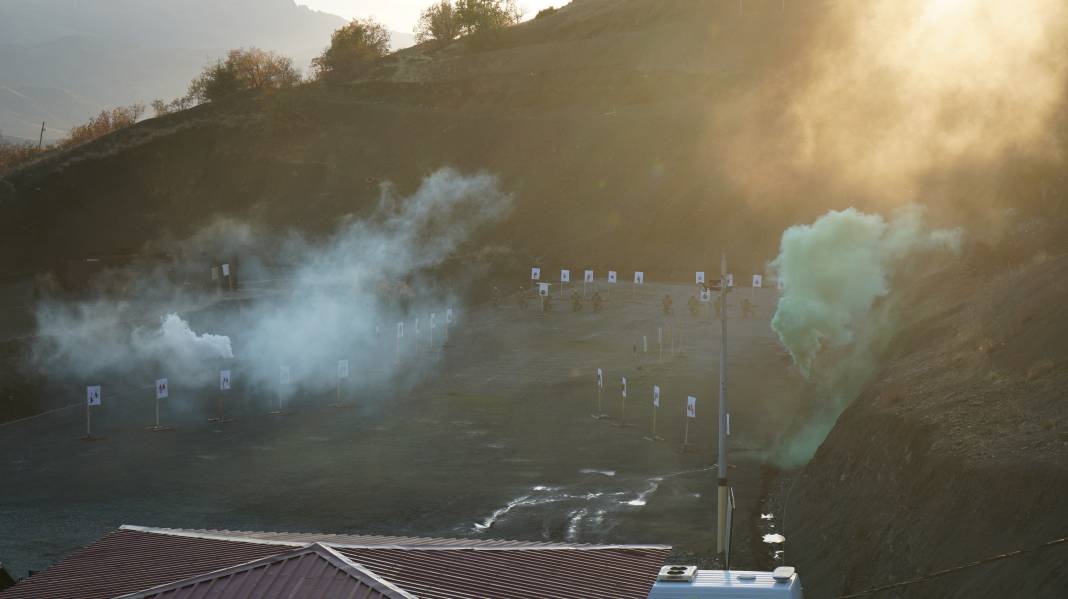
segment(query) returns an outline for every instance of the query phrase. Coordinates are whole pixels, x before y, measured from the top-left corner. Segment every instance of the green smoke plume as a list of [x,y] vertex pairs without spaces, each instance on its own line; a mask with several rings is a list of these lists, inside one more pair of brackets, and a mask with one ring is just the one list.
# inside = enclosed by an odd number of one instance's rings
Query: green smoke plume
[[771,264],[786,284],[771,325],[805,377],[815,382],[815,404],[808,406],[804,419],[797,423],[780,450],[777,462],[785,466],[801,465],[809,460],[831,429],[840,414],[878,372],[879,354],[893,337],[897,328],[893,310],[888,309],[895,282],[905,281],[921,256],[959,252],[960,230],[932,230],[926,225],[923,208],[913,205],[897,211],[890,220],[853,209],[829,212],[810,225],[793,226],[783,233],[779,255]]

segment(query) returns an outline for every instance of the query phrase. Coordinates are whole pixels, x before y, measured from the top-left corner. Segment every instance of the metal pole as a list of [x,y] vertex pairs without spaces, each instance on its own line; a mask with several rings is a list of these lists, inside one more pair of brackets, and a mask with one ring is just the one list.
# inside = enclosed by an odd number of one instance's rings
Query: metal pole
[[91,406],[87,400],[86,407],[86,413],[87,431],[86,438],[91,438],[91,418],[90,414]]
[[158,396],[156,400],[155,411],[155,427],[158,428],[160,427],[159,408],[159,400]]
[[45,123],[43,120],[40,134],[39,141],[38,150],[41,150],[43,146],[43,135],[45,131]]
[[658,410],[656,406],[654,406],[654,410],[652,424],[652,438],[655,442],[656,438],[656,424],[657,414]]
[[726,551],[726,520],[728,496],[727,462],[727,444],[726,425],[727,415],[726,368],[727,345],[726,338],[726,280],[727,266],[725,252],[721,257],[720,314],[721,326],[721,337],[719,391],[718,459],[717,542],[717,553],[722,554]]

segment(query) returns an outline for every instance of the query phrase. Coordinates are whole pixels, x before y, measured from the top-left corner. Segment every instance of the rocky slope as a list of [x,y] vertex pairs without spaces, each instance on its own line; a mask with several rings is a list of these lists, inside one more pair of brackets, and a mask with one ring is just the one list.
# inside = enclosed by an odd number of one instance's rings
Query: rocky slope
[[[787,560],[804,571],[806,588],[815,597],[830,597],[915,578],[944,569],[1068,536],[1064,497],[1068,496],[1068,405],[1063,394],[1068,382],[1068,258],[1040,258],[1027,265],[999,273],[962,265],[919,283],[900,306],[908,306],[904,321],[912,323],[892,344],[882,373],[844,413],[811,462],[802,471],[791,495],[787,523]],[[875,595],[884,597],[1063,597],[1068,590],[1068,576],[1062,566],[1068,555],[1067,543]]]

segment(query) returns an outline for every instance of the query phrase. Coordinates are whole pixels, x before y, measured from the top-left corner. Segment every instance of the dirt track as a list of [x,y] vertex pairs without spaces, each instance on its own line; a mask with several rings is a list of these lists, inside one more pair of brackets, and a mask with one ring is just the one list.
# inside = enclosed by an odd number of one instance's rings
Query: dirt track
[[[665,330],[664,363],[658,363],[656,339],[662,293],[671,292],[681,313],[692,287],[646,285],[636,297],[626,285],[612,293],[604,313],[571,313],[560,300],[549,317],[532,307],[521,313],[513,302],[498,309],[485,307],[466,313],[431,373],[409,390],[348,388],[355,409],[329,408],[333,395],[303,397],[291,402],[292,416],[274,417],[265,414],[273,398],[254,397],[237,388],[227,408],[237,421],[220,427],[206,422],[212,397],[173,397],[164,407],[164,420],[178,426],[172,433],[144,432],[152,414],[152,398],[114,400],[95,413],[95,432],[108,438],[91,444],[77,439],[84,431],[84,413],[79,407],[0,427],[0,480],[6,481],[0,501],[0,557],[17,573],[44,568],[66,553],[123,523],[178,527],[489,536],[591,542],[670,543],[683,552],[707,555],[715,540],[715,402],[719,335],[712,323],[678,313],[674,319],[682,350],[670,355],[670,319]],[[758,320],[733,322],[730,330],[733,478],[740,507],[735,528],[738,565],[751,560],[748,528],[761,491],[760,455],[786,426],[796,385],[767,324],[776,292],[764,289],[757,294]],[[618,376],[629,379],[628,421],[635,426],[624,429],[589,417],[596,408],[595,368],[606,369],[605,409],[614,419],[619,413]],[[689,432],[698,453],[680,453],[685,395],[698,396],[698,415]],[[644,440],[651,423],[651,385],[663,388],[658,433],[667,440],[654,444]],[[635,363],[632,348],[644,334],[650,349]]]

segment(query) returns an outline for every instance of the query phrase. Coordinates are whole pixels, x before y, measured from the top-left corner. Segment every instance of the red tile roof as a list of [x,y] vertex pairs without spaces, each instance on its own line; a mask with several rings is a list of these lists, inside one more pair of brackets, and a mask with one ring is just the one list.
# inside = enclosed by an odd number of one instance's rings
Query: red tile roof
[[[282,584],[284,580],[265,574],[305,570],[315,565],[326,578],[354,577],[354,571],[423,599],[559,597],[581,599],[600,597],[645,599],[670,549],[665,546],[599,546],[454,539],[217,531],[201,531],[124,527],[0,594],[0,599],[47,597],[51,599],[103,599],[134,593],[147,597],[198,597],[190,591],[211,581],[204,589],[219,585],[260,578],[259,582]],[[325,560],[344,573],[326,575]],[[143,594],[165,584],[169,593]],[[322,555],[325,550],[336,553],[333,563]],[[301,556],[299,561],[287,564],[288,556]],[[315,551],[314,543],[321,543],[323,551]],[[297,593],[293,597],[322,595]],[[307,555],[312,550],[320,559]],[[272,596],[261,590],[258,596]]]
[[216,599],[220,597],[239,599],[262,599],[302,597],[317,597],[371,599],[417,599],[414,595],[404,592],[326,546],[318,543],[230,568],[216,571],[124,596],[120,599]]

